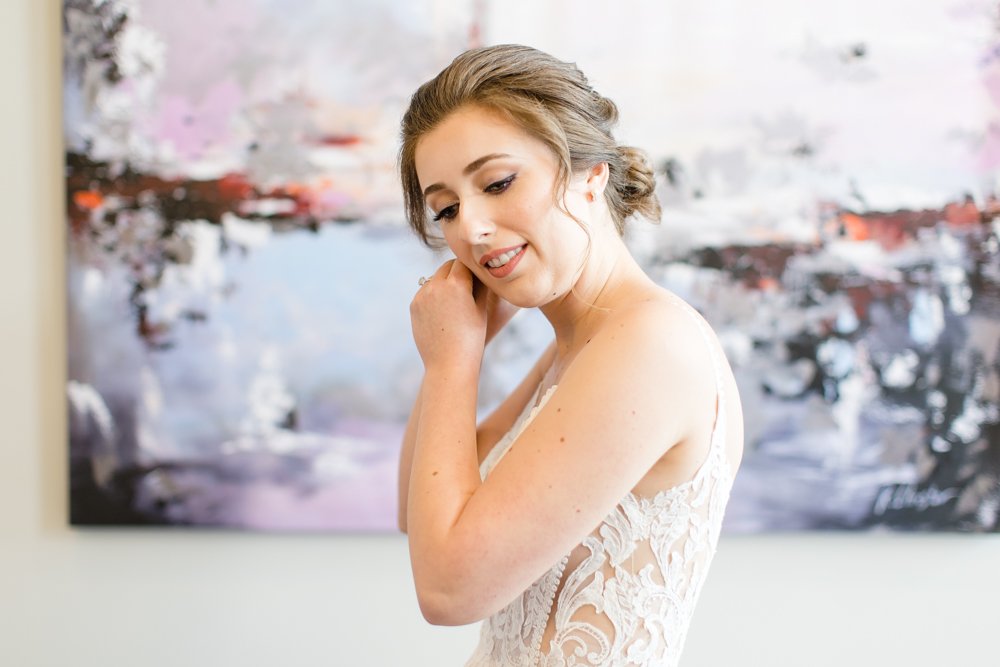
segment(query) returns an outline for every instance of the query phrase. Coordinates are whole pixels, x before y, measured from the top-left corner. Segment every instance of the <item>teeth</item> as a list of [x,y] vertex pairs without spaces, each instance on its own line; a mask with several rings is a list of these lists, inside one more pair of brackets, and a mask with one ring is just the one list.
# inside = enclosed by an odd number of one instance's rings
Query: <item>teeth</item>
[[487,265],[491,268],[498,268],[505,265],[507,263],[523,249],[520,247],[501,255],[487,262]]

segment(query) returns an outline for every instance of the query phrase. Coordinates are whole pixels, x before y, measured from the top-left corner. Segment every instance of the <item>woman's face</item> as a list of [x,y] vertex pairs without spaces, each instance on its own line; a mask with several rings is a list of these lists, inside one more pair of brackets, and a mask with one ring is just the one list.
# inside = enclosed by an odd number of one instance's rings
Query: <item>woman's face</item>
[[[539,307],[570,291],[587,254],[587,233],[555,203],[558,162],[546,145],[497,113],[480,107],[464,107],[446,117],[436,128],[421,138],[414,153],[417,175],[427,203],[451,251],[489,288],[511,303],[523,307]],[[563,201],[567,210],[587,225],[586,179],[573,177],[568,185]]]

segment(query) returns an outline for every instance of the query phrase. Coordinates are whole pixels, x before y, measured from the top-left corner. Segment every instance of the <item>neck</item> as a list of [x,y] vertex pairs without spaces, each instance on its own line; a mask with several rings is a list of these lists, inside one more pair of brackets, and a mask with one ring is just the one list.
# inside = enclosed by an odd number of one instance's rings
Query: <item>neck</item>
[[[576,281],[572,290],[558,299],[539,308],[553,327],[556,340],[556,359],[554,364],[557,374],[588,341],[614,309],[624,304],[640,288],[649,283],[649,279],[638,265],[617,233],[612,231],[608,238],[594,239],[591,254]],[[596,248],[602,248],[603,252],[597,253]]]

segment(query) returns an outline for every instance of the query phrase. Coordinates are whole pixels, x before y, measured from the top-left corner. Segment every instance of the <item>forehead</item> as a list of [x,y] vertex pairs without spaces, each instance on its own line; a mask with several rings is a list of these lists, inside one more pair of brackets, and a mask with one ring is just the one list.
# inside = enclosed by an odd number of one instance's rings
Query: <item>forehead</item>
[[554,158],[546,145],[498,112],[480,107],[469,106],[461,108],[450,114],[438,125],[419,140],[415,150],[415,165],[421,189],[432,183],[445,182],[461,178],[463,167],[486,154],[505,153],[516,159],[537,159],[554,162]]

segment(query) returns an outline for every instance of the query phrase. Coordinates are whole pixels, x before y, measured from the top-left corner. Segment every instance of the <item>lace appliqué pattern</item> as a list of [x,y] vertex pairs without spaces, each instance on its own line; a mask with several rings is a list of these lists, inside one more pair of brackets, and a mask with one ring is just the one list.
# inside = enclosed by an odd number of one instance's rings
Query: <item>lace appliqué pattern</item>
[[[502,610],[482,622],[479,645],[465,667],[675,666],[680,656],[694,609],[718,542],[724,512],[733,481],[725,450],[724,398],[720,365],[710,344],[718,398],[717,416],[706,459],[691,479],[648,498],[628,493],[590,535]],[[553,386],[518,418],[510,432],[489,452],[480,469],[483,480],[551,397]],[[695,315],[703,336],[708,340],[705,324]]]

